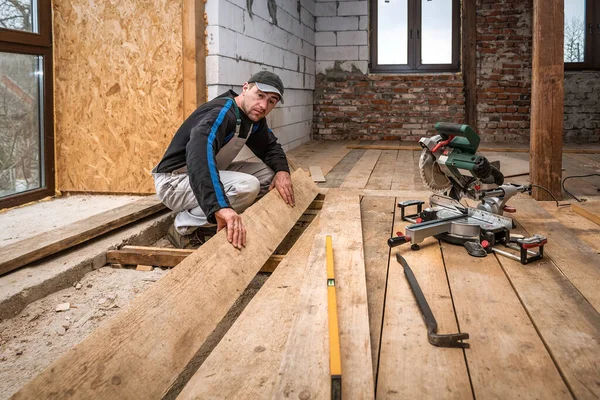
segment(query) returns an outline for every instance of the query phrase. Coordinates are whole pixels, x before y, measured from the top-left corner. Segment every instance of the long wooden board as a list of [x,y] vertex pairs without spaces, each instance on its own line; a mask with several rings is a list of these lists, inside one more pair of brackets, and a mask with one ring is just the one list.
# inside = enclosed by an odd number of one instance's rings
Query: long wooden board
[[329,334],[327,330],[327,288],[325,256],[325,236],[332,236],[336,284],[342,366],[342,392],[345,398],[358,399],[372,398],[374,393],[373,373],[369,329],[369,323],[359,197],[341,190],[329,190],[320,217],[320,228],[315,236],[307,270],[307,281],[300,294],[300,301],[302,305],[289,336],[275,389],[276,398],[287,396],[297,398],[330,398],[329,353]]
[[537,203],[567,228],[571,228],[573,232],[576,232],[578,238],[585,242],[586,244],[596,252],[600,254],[600,226],[572,211],[570,207],[556,207],[556,202],[539,202]]
[[[566,381],[574,397],[578,399],[600,399],[600,383],[598,379],[600,368],[600,315],[562,273],[546,258],[525,266],[514,260],[504,257],[497,257],[504,271],[515,289],[560,372]],[[516,229],[514,233],[527,234],[524,230]],[[559,396],[551,394],[551,399]]]
[[[119,250],[110,250],[106,252],[107,263],[111,264],[137,265],[141,264],[159,267],[175,267],[196,250],[148,247],[140,246],[125,246]],[[259,272],[272,272],[276,269],[278,264],[284,259],[285,255],[271,255]]]
[[469,332],[471,348],[465,352],[475,398],[489,398],[506,399],[519,398],[542,399],[570,399],[569,393],[545,346],[493,254],[483,258],[469,257],[463,246],[442,243],[442,252],[459,324],[461,331]]
[[600,202],[588,202],[586,203],[572,203],[571,208],[574,212],[582,216],[600,226]]
[[547,237],[548,243],[544,246],[548,256],[593,306],[596,310],[600,311],[600,290],[598,290],[598,282],[600,282],[600,255],[593,250],[577,237],[574,231],[564,226],[547,212],[537,205],[536,201],[525,195],[519,195],[511,199],[510,204],[518,210],[514,217],[520,222],[524,229],[531,234],[540,234]]
[[399,151],[397,156],[393,174],[391,188],[392,190],[405,189],[415,189],[414,180],[415,171],[418,176],[419,172],[414,170],[413,151]]
[[[463,350],[457,349],[435,347],[428,343],[426,327],[401,265],[397,263],[395,253],[401,253],[413,271],[437,320],[440,333],[453,333],[458,331],[440,249],[436,239],[430,238],[421,243],[420,251],[411,251],[410,244],[394,248],[391,252],[386,296],[377,385],[377,399],[425,399],[432,398],[467,399],[472,398],[472,394]],[[404,232],[404,226],[408,223],[400,221],[400,214],[396,213],[394,232],[399,231]],[[412,198],[400,197],[397,201],[408,200]]]
[[378,160],[367,183],[366,188],[373,189],[383,189],[387,190],[391,189],[392,181],[398,155],[398,151],[386,151],[381,151],[381,155]]
[[323,172],[319,166],[310,166],[309,169],[310,174],[313,181],[314,182],[326,182]]
[[369,314],[371,345],[374,373],[375,377],[379,358],[379,347],[383,315],[385,293],[387,281],[389,248],[386,242],[392,235],[395,205],[395,197],[364,197],[361,202],[361,212],[366,279]]
[[206,398],[239,399],[267,399],[273,397],[273,390],[287,338],[293,322],[298,302],[301,284],[306,273],[307,261],[317,227],[319,217],[316,217],[292,248],[285,259],[247,306],[233,325],[190,380],[177,399]]
[[348,174],[345,180],[340,186],[342,188],[364,188],[366,185],[381,154],[381,150],[370,150],[365,152],[365,153]]
[[317,186],[324,188],[336,188],[340,186],[344,181],[351,170],[362,156],[365,152],[365,150],[352,150],[341,159],[325,176],[326,182],[321,183]]
[[294,208],[284,203],[277,191],[272,191],[242,214],[247,231],[247,246],[239,251],[227,242],[225,229],[220,232],[185,260],[176,268],[140,295],[124,310],[96,330],[85,340],[63,356],[30,382],[15,395],[15,399],[48,398],[60,393],[67,393],[72,397],[102,399],[127,398],[160,398],[167,390],[272,253],[280,242],[318,193],[318,189],[301,169],[292,175],[296,204]]
[[84,242],[138,220],[166,209],[157,197],[152,195],[122,206],[73,223],[66,226],[25,239],[0,248],[0,275],[4,274],[27,264]]

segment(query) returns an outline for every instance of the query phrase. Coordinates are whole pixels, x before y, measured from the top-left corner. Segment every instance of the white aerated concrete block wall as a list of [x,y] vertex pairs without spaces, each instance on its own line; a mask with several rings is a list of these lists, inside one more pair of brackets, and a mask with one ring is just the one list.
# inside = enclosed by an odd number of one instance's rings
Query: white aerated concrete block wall
[[[230,89],[240,93],[243,83],[253,74],[262,70],[269,70],[279,75],[285,85],[284,104],[279,104],[267,117],[267,121],[286,151],[310,140],[312,131],[313,97],[315,82],[315,0],[207,0],[205,7],[208,20],[207,32],[208,54],[206,58],[206,71],[209,100]],[[269,9],[268,2],[275,6],[276,25]],[[239,158],[248,158],[253,154],[246,148]],[[252,2],[251,13],[246,7]]]
[[316,0],[315,9],[316,73],[324,73],[338,64],[338,68],[349,71],[357,69],[366,74],[368,70],[369,53],[368,48],[368,0],[352,1],[339,0],[335,1],[325,0]]

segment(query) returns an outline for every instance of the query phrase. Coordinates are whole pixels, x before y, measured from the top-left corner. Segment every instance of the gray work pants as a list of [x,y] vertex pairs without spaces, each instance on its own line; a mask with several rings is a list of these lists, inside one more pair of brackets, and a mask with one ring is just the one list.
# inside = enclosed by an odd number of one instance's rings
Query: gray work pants
[[[180,234],[186,235],[191,233],[200,226],[216,226],[209,223],[205,214],[200,207],[196,198],[191,188],[187,171],[184,169],[170,173],[153,173],[156,191],[159,198],[168,208],[178,213],[175,219],[175,227]],[[274,175],[274,171],[262,162],[232,162],[227,169],[219,171],[220,179],[224,187],[226,195],[232,207],[236,212],[241,213],[267,192]]]

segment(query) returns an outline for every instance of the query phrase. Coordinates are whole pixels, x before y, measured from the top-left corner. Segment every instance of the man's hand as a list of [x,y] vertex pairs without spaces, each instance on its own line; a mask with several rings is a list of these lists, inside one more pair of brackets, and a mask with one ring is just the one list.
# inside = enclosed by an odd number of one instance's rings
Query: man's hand
[[240,249],[246,245],[246,231],[241,216],[236,211],[231,208],[223,208],[214,213],[217,221],[217,232],[226,227],[227,229],[227,240],[236,248]]
[[275,174],[270,186],[269,190],[276,188],[283,199],[288,205],[295,206],[295,201],[291,178],[289,172],[284,171],[280,171]]

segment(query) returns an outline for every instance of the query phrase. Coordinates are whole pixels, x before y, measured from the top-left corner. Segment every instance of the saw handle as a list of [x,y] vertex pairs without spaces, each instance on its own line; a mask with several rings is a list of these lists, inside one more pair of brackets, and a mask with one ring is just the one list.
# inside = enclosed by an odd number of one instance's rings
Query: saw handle
[[391,249],[391,247],[395,247],[403,244],[408,243],[412,240],[411,239],[410,237],[405,235],[399,235],[399,236],[388,239],[388,245]]

